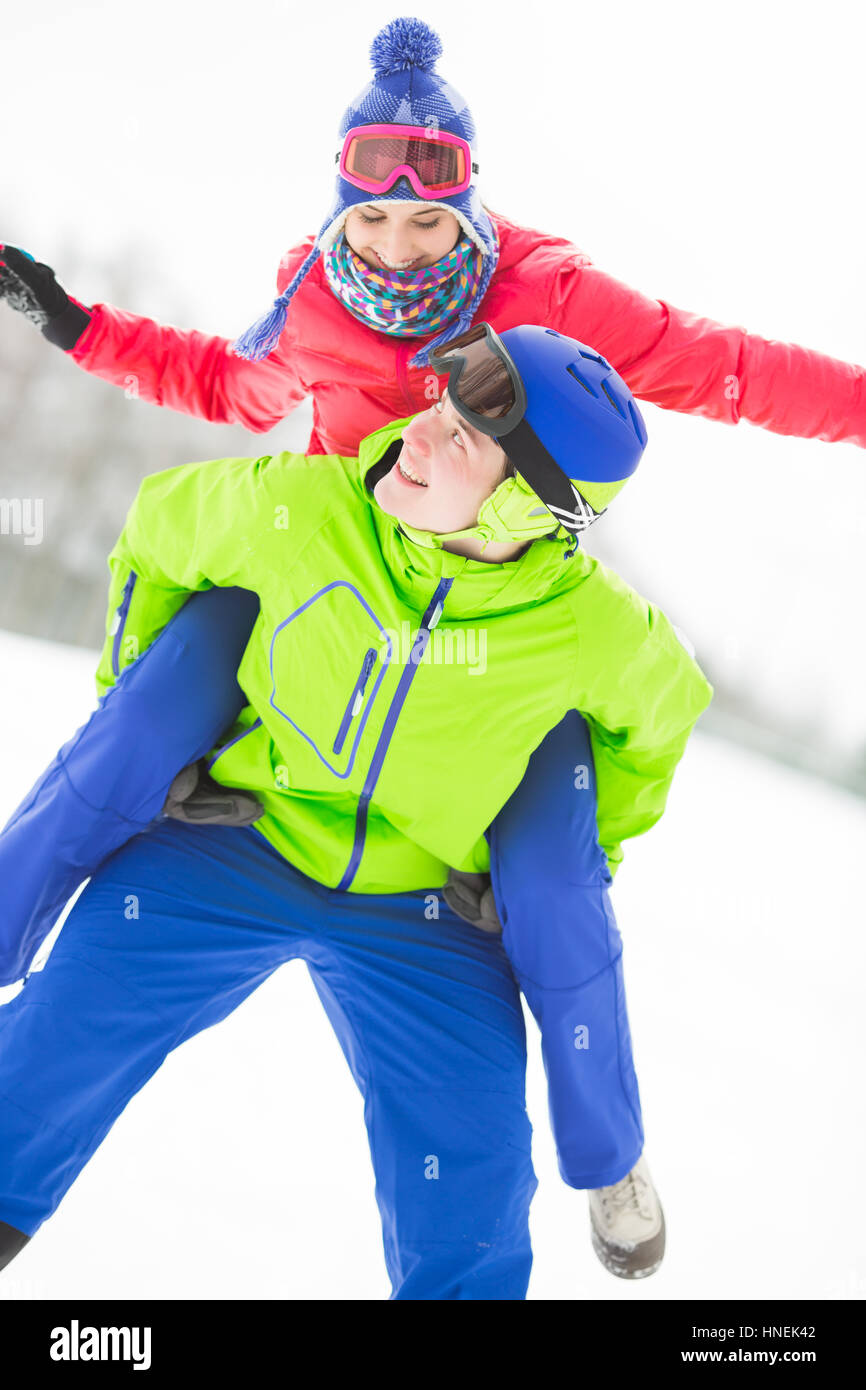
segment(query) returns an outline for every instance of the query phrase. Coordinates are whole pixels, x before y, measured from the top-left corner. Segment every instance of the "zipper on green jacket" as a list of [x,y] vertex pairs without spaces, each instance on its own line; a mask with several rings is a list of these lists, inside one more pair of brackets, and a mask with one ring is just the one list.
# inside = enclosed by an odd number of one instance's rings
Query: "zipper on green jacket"
[[332,748],[333,753],[340,753],[351,723],[360,711],[363,704],[363,696],[371,671],[376,659],[377,653],[376,648],[370,648],[365,655],[362,669],[351,695]]
[[120,677],[119,660],[120,647],[131,601],[132,595],[137,579],[137,573],[131,569],[124,587],[120,604],[117,608],[111,630],[114,637],[112,649],[112,669],[115,677]]
[[441,579],[426,611],[414,640],[408,663],[404,669],[387,713],[382,731],[378,740],[357,808],[354,843],[349,863],[340,882],[336,886],[338,891],[346,891],[357,873],[363,851],[369,802],[379,776],[383,762],[403,705],[429,640],[431,631],[438,622],[444,607],[444,600],[454,581],[454,577]]

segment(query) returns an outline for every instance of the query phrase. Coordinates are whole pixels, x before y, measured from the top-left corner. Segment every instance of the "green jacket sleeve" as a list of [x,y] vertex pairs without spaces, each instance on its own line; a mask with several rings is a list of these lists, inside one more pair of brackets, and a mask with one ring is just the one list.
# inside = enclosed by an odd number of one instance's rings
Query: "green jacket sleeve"
[[663,611],[632,590],[615,573],[596,563],[588,580],[580,586],[579,634],[581,630],[580,609],[593,615],[578,643],[578,684],[575,705],[588,721],[597,781],[599,839],[613,876],[623,858],[621,841],[645,832],[658,821],[664,810],[673,775],[697,719],[712,699],[713,689]]
[[122,532],[109,557],[110,581],[105,641],[96,675],[97,693],[102,697],[124,669],[145,650],[193,592],[219,586],[253,587],[249,578],[256,532],[275,523],[265,476],[271,457],[218,459],[169,469],[144,478],[129,512]]

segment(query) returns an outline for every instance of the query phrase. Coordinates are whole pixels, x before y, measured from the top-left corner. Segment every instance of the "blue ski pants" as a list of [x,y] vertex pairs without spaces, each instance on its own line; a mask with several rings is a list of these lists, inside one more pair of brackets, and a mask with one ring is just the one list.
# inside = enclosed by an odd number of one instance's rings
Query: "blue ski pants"
[[47,962],[0,1012],[0,1219],[30,1236],[51,1214],[123,1110],[176,1046],[226,1017],[285,960],[303,958],[364,1100],[364,1111],[382,1223],[385,1259],[395,1299],[524,1299],[530,1272],[529,1206],[538,1183],[531,1162],[531,1128],[525,1107],[526,1043],[520,996],[500,939],[480,932],[441,903],[438,920],[428,920],[429,900],[423,891],[379,896],[332,891],[296,870],[252,827],[190,826],[164,818],[129,841],[98,869],[73,907]]
[[[560,1172],[570,1186],[593,1189],[625,1176],[642,1151],[644,1136],[625,1000],[621,940],[609,899],[610,873],[597,837],[595,774],[587,724],[577,711],[570,711],[533,752],[522,782],[488,829],[492,883],[503,930],[502,945],[539,1028]],[[214,588],[191,598],[145,652],[122,673],[86,723],[61,750],[0,833],[0,985],[21,979],[73,891],[111,854],[159,817],[169,784],[180,768],[209,751],[246,703],[235,675],[259,607],[256,595],[244,590]]]

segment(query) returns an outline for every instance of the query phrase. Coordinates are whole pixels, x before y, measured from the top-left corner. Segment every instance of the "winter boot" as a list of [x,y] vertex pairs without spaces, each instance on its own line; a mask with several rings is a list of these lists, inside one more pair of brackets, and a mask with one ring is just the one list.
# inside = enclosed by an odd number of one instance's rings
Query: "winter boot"
[[589,1191],[589,1201],[592,1245],[601,1263],[613,1274],[623,1278],[643,1278],[653,1273],[661,1265],[665,1247],[665,1224],[663,1211],[653,1185],[643,1154],[628,1174],[616,1183]]
[[30,1238],[16,1228],[0,1220],[0,1271],[21,1251]]

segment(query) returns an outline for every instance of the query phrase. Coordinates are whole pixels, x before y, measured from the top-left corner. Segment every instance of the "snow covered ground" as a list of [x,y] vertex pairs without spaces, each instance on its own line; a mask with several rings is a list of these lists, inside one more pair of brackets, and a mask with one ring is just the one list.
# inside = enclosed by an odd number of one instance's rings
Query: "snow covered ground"
[[[561,1182],[549,1128],[537,1027],[526,1011],[530,1050],[527,1093],[539,1187],[530,1216],[535,1256],[530,1299],[862,1298],[866,1295],[863,1208],[859,1185],[864,1160],[862,983],[866,961],[862,898],[866,803],[698,732],[677,775],[666,815],[651,833],[628,846],[613,897],[625,943],[626,981],[647,1138],[646,1155],[666,1212],[669,1251],[660,1272],[631,1285],[605,1272],[590,1247],[586,1195]],[[0,1299],[111,1298],[386,1299],[389,1293],[361,1100],[302,962],[278,969],[229,1019],[182,1045],[133,1099],[55,1213],[0,1278]],[[1,824],[93,704],[94,653],[0,633]]]

